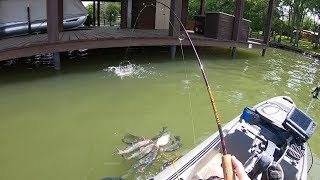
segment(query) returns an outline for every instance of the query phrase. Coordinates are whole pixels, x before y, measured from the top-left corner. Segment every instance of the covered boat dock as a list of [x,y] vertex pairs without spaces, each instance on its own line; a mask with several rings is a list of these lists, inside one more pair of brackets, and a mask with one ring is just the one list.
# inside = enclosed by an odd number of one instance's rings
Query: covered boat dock
[[[136,46],[170,46],[175,49],[175,46],[180,44],[178,32],[182,30],[177,20],[172,15],[169,17],[172,25],[167,28],[156,28],[155,22],[153,22],[148,19],[143,19],[138,21],[138,27],[131,30],[132,21],[128,16],[128,1],[134,0],[121,0],[121,28],[115,27],[100,26],[99,21],[96,26],[65,31],[64,32],[62,23],[63,7],[63,0],[47,0],[47,33],[35,34],[6,38],[0,40],[0,61],[46,53],[55,53],[56,61],[59,61],[59,52],[69,51],[83,49],[91,49]],[[209,46],[232,47],[231,56],[236,57],[236,48],[258,48],[263,50],[262,55],[264,55],[270,38],[271,20],[273,9],[274,0],[269,0],[269,4],[268,15],[265,30],[265,38],[263,42],[250,41],[250,38],[244,41],[240,39],[244,7],[245,0],[237,0],[235,6],[235,15],[232,24],[233,28],[231,29],[232,37],[228,39],[211,38],[202,34],[190,33],[191,38],[196,46]],[[188,5],[188,0],[170,0],[170,6],[180,18],[186,18],[187,14],[183,13]],[[205,0],[201,0],[199,14],[204,15]],[[144,27],[147,21],[154,24],[150,27]],[[183,45],[190,45],[186,38],[182,41]],[[139,2],[144,4],[150,2],[147,0],[139,0]],[[60,69],[60,63],[56,63],[56,69]],[[97,5],[98,9],[101,6]],[[99,11],[94,9],[94,12]],[[156,10],[154,11],[156,17]],[[174,49],[172,55],[174,56]],[[110,2],[116,2],[112,0]]]

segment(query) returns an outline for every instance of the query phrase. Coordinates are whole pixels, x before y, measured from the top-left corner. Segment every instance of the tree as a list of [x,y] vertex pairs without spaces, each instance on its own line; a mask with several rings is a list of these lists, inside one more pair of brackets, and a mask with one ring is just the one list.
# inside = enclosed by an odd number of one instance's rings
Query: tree
[[[320,18],[320,2],[319,4],[318,0],[311,0],[311,10],[313,14],[316,18],[317,15],[319,20]],[[316,22],[314,22],[314,31],[315,33],[318,28],[318,37],[316,38],[314,48],[317,49],[319,48],[320,34],[320,23],[316,24]]]
[[299,46],[299,38],[300,38],[302,22],[303,22],[304,18],[308,11],[309,11],[313,8],[315,0],[295,0],[293,5],[294,11],[295,17],[296,15],[296,20],[295,24],[296,26],[296,30],[294,46],[297,47]]
[[[100,7],[100,19],[101,21],[106,20],[110,21],[110,13],[111,15],[111,19],[112,21],[116,21],[116,18],[120,15],[121,7],[120,3],[114,2],[101,2]],[[93,17],[93,4],[91,3],[86,6],[86,7],[88,11],[89,15],[89,17]]]
[[[111,19],[111,21],[114,21],[112,22],[116,21],[116,19],[120,14],[121,10],[121,6],[120,3],[108,3],[106,10],[107,12],[106,18],[109,20]],[[111,18],[110,16],[111,14]]]
[[288,39],[290,36],[290,40],[292,44],[292,37],[293,33],[292,35],[294,28],[294,24],[292,20],[293,14],[292,16],[293,12],[293,0],[283,0],[283,4],[282,6],[290,8],[288,10],[288,17],[287,28],[288,34],[287,32],[287,37]]
[[199,12],[200,0],[189,0],[188,13],[188,19],[194,19],[192,18],[196,15],[199,15]]
[[88,11],[89,16],[93,17],[93,3],[91,3],[87,5],[86,8]]
[[264,30],[264,26],[266,19],[265,19],[267,12],[268,4],[268,0],[251,0],[249,1],[245,1],[245,5],[244,18],[249,20],[253,23],[251,23],[251,27],[253,31],[262,31]]
[[[251,27],[254,31],[263,30],[266,15],[266,11],[268,6],[268,0],[246,0],[245,5],[244,18],[249,20],[252,21],[251,26]],[[235,10],[235,0],[206,0],[206,12],[222,12],[230,14],[234,14]],[[199,14],[200,4],[200,0],[189,0],[189,19],[193,19],[194,16]]]

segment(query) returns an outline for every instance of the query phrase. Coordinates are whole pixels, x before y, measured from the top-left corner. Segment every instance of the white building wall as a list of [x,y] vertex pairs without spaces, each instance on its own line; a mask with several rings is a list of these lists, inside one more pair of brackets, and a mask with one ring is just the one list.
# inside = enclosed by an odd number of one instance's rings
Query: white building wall
[[[169,9],[161,4],[157,3],[156,6],[156,10],[155,25],[155,29],[169,29],[170,11]],[[157,0],[160,2],[164,4],[165,4],[170,7],[171,1],[172,0]]]

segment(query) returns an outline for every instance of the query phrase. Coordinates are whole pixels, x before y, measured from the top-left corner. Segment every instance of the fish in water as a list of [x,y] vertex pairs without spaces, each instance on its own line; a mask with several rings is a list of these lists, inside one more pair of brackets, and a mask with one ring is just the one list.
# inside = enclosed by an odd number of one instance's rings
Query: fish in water
[[129,133],[127,134],[122,138],[122,142],[127,143],[125,144],[130,144],[137,143],[137,142],[145,140],[143,137],[136,136]]
[[134,144],[131,145],[133,146],[130,146],[123,150],[119,150],[114,154],[120,155],[127,154],[134,151],[139,148],[148,144],[152,142],[153,141],[148,139],[146,140],[145,140],[138,142]]
[[163,134],[167,132],[167,127],[162,127],[162,129],[157,135],[152,138],[153,142],[154,141],[160,138]]
[[161,147],[159,146],[163,146],[167,144],[168,144],[168,143],[170,140],[170,134],[168,133],[163,134],[158,140],[157,139],[156,146]]
[[130,156],[125,158],[127,160],[129,160],[135,158],[140,159],[144,157],[145,155],[151,152],[154,146],[154,144],[152,143],[148,145],[140,148],[139,151],[138,151],[134,153]]
[[175,141],[172,141],[171,145],[166,147],[161,148],[160,151],[165,152],[171,152],[176,150],[180,148],[181,146],[182,148],[182,145],[181,140],[179,136],[175,136]]
[[157,156],[158,156],[159,151],[159,147],[155,146],[154,147],[150,153],[141,159],[139,161],[137,164],[132,165],[132,169],[135,170],[137,170],[141,165],[143,168],[151,166],[154,161],[155,161]]

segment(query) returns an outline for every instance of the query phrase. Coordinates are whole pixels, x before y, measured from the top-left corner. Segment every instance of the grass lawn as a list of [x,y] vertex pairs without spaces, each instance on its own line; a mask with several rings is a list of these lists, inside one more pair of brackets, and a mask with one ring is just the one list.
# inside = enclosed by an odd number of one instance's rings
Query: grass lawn
[[[313,44],[310,42],[304,39],[303,39],[299,41],[299,47],[297,48],[304,50],[306,52],[314,53],[319,54],[320,54],[320,49],[313,49]],[[290,39],[286,36],[282,36],[282,39],[281,44],[287,45],[288,46],[292,46],[293,44],[294,43],[290,43]],[[252,32],[252,37],[255,38],[260,37],[258,38],[263,39],[262,32],[261,30],[259,33],[260,34],[258,37],[258,32]],[[278,40],[279,36],[278,34],[276,37],[276,41]],[[272,42],[273,38],[273,37],[271,37],[270,39]]]

